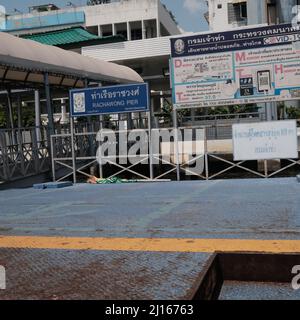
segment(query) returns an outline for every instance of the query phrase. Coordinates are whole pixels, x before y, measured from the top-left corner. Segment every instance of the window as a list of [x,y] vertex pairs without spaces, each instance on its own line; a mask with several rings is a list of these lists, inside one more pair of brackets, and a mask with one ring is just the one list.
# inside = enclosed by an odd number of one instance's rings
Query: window
[[222,4],[218,4],[217,8],[220,9],[222,9]]
[[247,2],[242,2],[238,3],[228,3],[228,22],[229,24],[238,23],[241,25],[242,25],[246,24],[247,20]]
[[267,8],[268,22],[269,25],[273,25],[277,23],[277,22],[279,23],[277,16],[277,9],[275,4],[268,4]]
[[240,6],[240,11],[241,15],[240,15],[242,19],[246,19],[247,17],[247,3],[245,2],[243,3],[241,3]]
[[134,40],[141,40],[142,38],[142,30],[140,29],[132,29],[131,32],[131,39]]

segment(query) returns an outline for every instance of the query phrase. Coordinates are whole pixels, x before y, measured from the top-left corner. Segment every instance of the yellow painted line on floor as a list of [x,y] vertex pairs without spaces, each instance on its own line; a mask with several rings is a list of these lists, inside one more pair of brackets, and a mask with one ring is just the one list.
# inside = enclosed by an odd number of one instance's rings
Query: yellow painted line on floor
[[40,249],[75,250],[117,251],[130,251],[153,252],[178,252],[211,253],[216,251],[225,252],[257,252],[280,253],[300,253],[300,240],[253,240],[231,239],[188,239],[154,238],[85,238],[63,237],[41,237],[35,236],[31,237],[25,236],[0,236],[0,248]]

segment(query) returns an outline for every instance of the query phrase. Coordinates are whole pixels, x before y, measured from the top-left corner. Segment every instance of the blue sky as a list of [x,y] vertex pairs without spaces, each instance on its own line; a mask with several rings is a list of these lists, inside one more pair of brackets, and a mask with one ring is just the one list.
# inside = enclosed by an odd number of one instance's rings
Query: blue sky
[[[206,30],[208,29],[207,24],[203,16],[203,15],[207,10],[204,0],[161,0],[173,13],[179,24],[185,31],[194,31],[194,32]],[[6,7],[8,12],[12,12],[15,8],[23,12],[28,12],[28,6],[49,3],[54,3],[61,7],[65,6],[68,2],[67,0],[61,1],[63,0],[24,0],[20,1],[16,0],[0,0],[0,4]],[[72,3],[79,5],[85,5],[87,0],[72,0]]]

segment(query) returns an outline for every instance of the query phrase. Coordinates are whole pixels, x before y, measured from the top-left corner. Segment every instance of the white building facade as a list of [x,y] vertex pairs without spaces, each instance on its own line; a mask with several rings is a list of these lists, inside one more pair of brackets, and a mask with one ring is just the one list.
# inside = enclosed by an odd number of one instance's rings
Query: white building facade
[[117,0],[110,1],[97,5],[69,7],[60,9],[56,7],[41,6],[39,11],[36,6],[29,13],[19,14],[15,14],[7,16],[7,31],[14,34],[19,35],[29,33],[38,33],[61,29],[76,26],[82,26],[92,33],[101,36],[108,36],[120,34],[127,40],[133,40],[172,35],[180,33],[180,30],[176,23],[172,14],[159,0]]
[[168,10],[163,6],[159,0],[121,0],[115,2],[92,6],[87,6],[83,8],[86,16],[86,29],[94,33],[96,30],[99,36],[104,36],[121,34],[128,40],[137,40],[171,35],[180,33],[180,30]]
[[209,23],[211,31],[221,31],[233,29],[239,27],[250,25],[265,24],[291,23],[292,19],[295,14],[293,8],[299,4],[299,0],[208,0],[209,10]]

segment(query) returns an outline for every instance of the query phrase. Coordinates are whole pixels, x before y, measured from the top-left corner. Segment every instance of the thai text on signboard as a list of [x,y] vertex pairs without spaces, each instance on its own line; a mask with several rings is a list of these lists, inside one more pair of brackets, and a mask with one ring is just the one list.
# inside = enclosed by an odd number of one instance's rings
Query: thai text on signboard
[[171,39],[172,56],[171,63],[171,72],[174,104],[182,106],[197,105],[198,107],[254,103],[291,100],[298,100],[300,96],[300,50],[297,44],[300,40],[300,25],[278,25],[218,33],[190,36]]
[[74,117],[107,114],[139,112],[149,112],[149,93],[148,84],[144,83],[139,84],[122,85],[106,87],[101,87],[85,89],[70,90],[71,114]]
[[279,159],[294,159],[298,158],[298,150],[297,127],[295,120],[288,120],[286,121],[278,121],[242,124],[237,124],[233,125],[233,137],[234,161],[258,160]]

